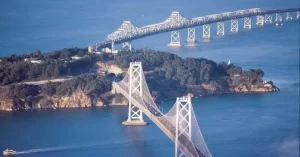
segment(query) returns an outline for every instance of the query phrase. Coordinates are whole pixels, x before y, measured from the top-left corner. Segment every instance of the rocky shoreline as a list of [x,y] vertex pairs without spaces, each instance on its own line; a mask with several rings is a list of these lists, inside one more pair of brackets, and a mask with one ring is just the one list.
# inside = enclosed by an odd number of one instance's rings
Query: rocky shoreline
[[[38,95],[38,101],[35,105],[31,104],[27,104],[24,99],[15,99],[9,97],[9,87],[0,87],[0,111],[16,111],[20,110],[43,109],[47,109],[70,108],[79,108],[98,107],[110,105],[117,105],[115,106],[124,105],[128,105],[128,100],[114,89],[111,90],[111,92],[106,93],[108,100],[102,100],[99,98],[93,99],[83,92],[85,91],[78,89],[68,96],[59,96],[55,95],[51,96],[43,94]],[[191,85],[187,86],[188,93],[185,95],[196,98],[199,97],[213,95],[229,94],[240,93],[255,93],[274,92],[280,90],[271,82],[263,82],[256,84],[249,85],[245,84],[240,84],[237,86],[224,87],[221,85],[213,81],[209,83],[204,83],[200,85]],[[106,71],[110,71],[112,74],[115,70],[118,73],[123,70],[115,65],[109,65],[101,64],[107,68]],[[161,102],[170,100],[176,98],[176,96],[169,96],[162,99],[156,99],[153,97],[156,102]],[[108,68],[112,66],[114,68]]]
[[[7,89],[0,88],[1,96],[0,94],[1,99],[0,104],[0,111],[15,111],[22,110],[43,109],[47,109],[70,108],[80,108],[97,107],[108,106],[106,105],[119,106],[128,105],[128,100],[120,94],[114,94],[110,102],[106,104],[101,100],[99,99],[93,102],[91,98],[84,93],[83,91],[77,90],[69,96],[41,96],[40,101],[35,105],[29,106],[31,105],[26,104],[24,100],[20,99],[12,99],[8,97],[8,93]],[[269,92],[280,91],[275,85],[271,84],[265,84],[263,85],[252,85],[248,88],[245,84],[226,91],[219,91],[214,87],[207,85],[206,84],[207,94],[201,95],[203,94],[188,93],[187,96],[194,97],[199,97],[213,95],[229,94],[240,93],[258,93]],[[161,102],[171,100],[177,97],[168,97],[168,98],[157,100],[157,102]],[[46,101],[56,102],[52,104],[42,103]]]

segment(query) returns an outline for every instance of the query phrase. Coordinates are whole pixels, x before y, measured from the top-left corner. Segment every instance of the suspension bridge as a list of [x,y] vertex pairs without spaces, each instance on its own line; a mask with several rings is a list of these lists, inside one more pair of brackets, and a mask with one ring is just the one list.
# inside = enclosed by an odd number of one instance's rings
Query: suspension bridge
[[143,119],[143,113],[149,117],[149,119],[153,121],[175,144],[175,157],[179,157],[183,156],[190,157],[210,157],[212,156],[209,151],[204,140],[202,135],[196,118],[193,109],[190,97],[184,97],[178,98],[175,104],[168,113],[163,113],[156,104],[153,99],[149,91],[143,71],[141,62],[131,62],[129,69],[126,74],[122,81],[117,82],[113,82],[113,92],[122,94],[129,100],[128,117],[127,121],[123,121],[123,125],[146,125]]
[[235,32],[239,32],[239,19],[244,19],[243,21],[244,29],[251,29],[252,25],[251,23],[252,17],[256,17],[256,25],[261,26],[265,24],[269,24],[273,23],[273,17],[275,14],[275,22],[277,26],[283,25],[283,19],[288,20],[293,20],[293,14],[296,14],[296,18],[300,20],[300,8],[274,9],[266,10],[259,8],[253,8],[251,9],[234,11],[230,12],[226,12],[218,14],[214,14],[200,17],[188,18],[184,16],[179,12],[173,11],[169,17],[164,21],[159,23],[148,25],[141,27],[136,26],[130,21],[124,21],[115,31],[108,35],[106,39],[102,42],[97,43],[88,47],[89,52],[95,52],[100,51],[104,48],[109,48],[113,52],[118,52],[114,50],[114,44],[122,44],[123,49],[131,51],[131,41],[141,38],[153,35],[167,32],[171,32],[171,40],[168,46],[181,46],[179,30],[182,29],[188,29],[187,42],[190,43],[194,43],[196,40],[195,27],[199,26],[203,26],[203,33],[202,37],[206,39],[211,38],[210,25],[217,22],[217,36],[224,36],[225,32],[225,27],[224,22],[231,20],[230,31]]

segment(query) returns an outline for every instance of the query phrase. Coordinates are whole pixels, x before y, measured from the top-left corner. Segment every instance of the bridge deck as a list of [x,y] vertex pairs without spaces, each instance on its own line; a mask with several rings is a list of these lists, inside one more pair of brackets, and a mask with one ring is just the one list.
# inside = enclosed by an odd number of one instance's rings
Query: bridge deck
[[[140,110],[144,112],[144,114],[148,116],[174,143],[175,139],[175,134],[176,128],[155,108],[154,108],[148,103],[143,100],[142,100],[140,96],[136,94],[132,94],[132,101],[133,105],[137,106]],[[178,146],[181,151],[188,157],[204,157],[204,156],[188,138],[183,134],[181,134],[178,138],[179,146]],[[121,82],[119,83],[115,83],[114,81],[113,85],[118,91],[118,92],[122,94],[127,98],[129,98],[129,90],[127,86]],[[144,104],[146,105],[144,107],[143,103]]]
[[108,36],[106,40],[100,43],[93,45],[93,49],[98,50],[99,48],[103,48],[108,46],[113,42],[116,44],[137,39],[153,35],[171,31],[176,30],[199,26],[213,23],[236,19],[261,15],[280,13],[291,12],[299,12],[300,8],[275,9],[265,10],[258,8],[254,8],[252,9],[244,10],[240,10],[231,12],[216,14],[206,16],[191,18],[187,18],[183,16],[179,13],[178,16],[169,17],[168,20],[164,21],[160,23],[150,25],[142,27],[138,27],[134,26],[131,22],[125,22],[123,26],[122,24],[120,29],[118,29]]

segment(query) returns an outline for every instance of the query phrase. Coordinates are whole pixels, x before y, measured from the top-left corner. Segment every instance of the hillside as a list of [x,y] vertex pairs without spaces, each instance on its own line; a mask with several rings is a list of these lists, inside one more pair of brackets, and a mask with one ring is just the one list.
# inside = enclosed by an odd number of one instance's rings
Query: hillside
[[[73,48],[44,54],[37,52],[21,56],[14,56],[1,58],[0,71],[1,96],[3,101],[0,102],[1,110],[9,109],[18,110],[34,108],[86,107],[107,105],[115,103],[118,99],[120,103],[125,102],[123,97],[110,93],[112,81],[117,80],[121,80],[123,76],[120,72],[125,72],[128,67],[130,62],[137,61],[141,61],[145,72],[147,82],[153,97],[156,101],[160,101],[174,98],[178,96],[189,95],[195,97],[218,94],[245,92],[268,92],[280,90],[271,82],[264,82],[263,79],[264,72],[260,69],[241,70],[243,69],[232,64],[228,65],[225,62],[219,63],[203,58],[182,58],[174,54],[146,49],[142,49],[131,52],[122,51],[115,55],[107,54],[88,54],[86,49]],[[33,58],[43,62],[38,64],[27,61]],[[53,82],[50,80],[63,80]],[[79,57],[74,60],[74,56]],[[115,71],[116,75],[111,73]]]

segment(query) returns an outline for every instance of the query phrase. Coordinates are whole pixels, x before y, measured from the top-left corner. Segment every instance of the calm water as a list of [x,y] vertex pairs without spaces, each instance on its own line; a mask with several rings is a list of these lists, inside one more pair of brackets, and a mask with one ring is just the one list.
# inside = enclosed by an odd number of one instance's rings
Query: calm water
[[[272,156],[279,157],[283,156],[294,157],[298,156],[299,140],[299,21],[285,22],[283,27],[268,25],[263,28],[255,28],[253,20],[253,28],[249,31],[243,31],[240,24],[240,32],[234,34],[229,32],[229,22],[225,26],[227,31],[224,38],[215,37],[215,25],[211,25],[213,39],[207,42],[200,39],[202,30],[199,26],[196,30],[198,42],[195,47],[185,47],[178,49],[171,49],[166,46],[170,38],[169,33],[149,37],[133,42],[134,47],[145,47],[172,52],[184,57],[205,57],[219,62],[228,60],[246,69],[255,68],[262,68],[265,72],[265,79],[274,81],[282,91],[275,93],[213,96],[193,99],[193,104],[201,129],[211,153],[215,156],[227,157],[251,157],[255,156],[264,157]],[[54,1],[46,1],[36,0],[28,1],[2,0],[0,7],[0,56],[5,56],[14,53],[19,54],[39,49],[45,52],[73,46],[83,47],[95,41],[103,40],[105,36],[119,26],[122,20],[131,20],[138,26],[161,21],[167,17],[172,10],[177,10],[189,17],[255,7],[270,8],[282,8],[299,6],[299,2],[295,0],[267,0],[263,1],[257,0],[248,1],[244,0],[236,0],[224,1],[220,0],[206,1],[191,0],[187,1],[178,1],[166,0],[162,2],[158,0],[150,1],[129,0],[125,2],[120,0],[114,2],[90,0],[86,1],[72,1],[68,0]],[[174,144],[152,123],[145,127],[125,127],[120,124],[126,119],[127,107],[107,107],[109,108],[86,109],[67,109],[52,111],[34,111],[7,113],[0,113],[0,151],[9,147],[21,152],[20,157],[36,157],[71,156],[76,157],[91,156],[165,157],[174,155]],[[174,100],[160,104],[166,111],[174,104]],[[186,40],[186,30],[181,30],[181,41]]]

